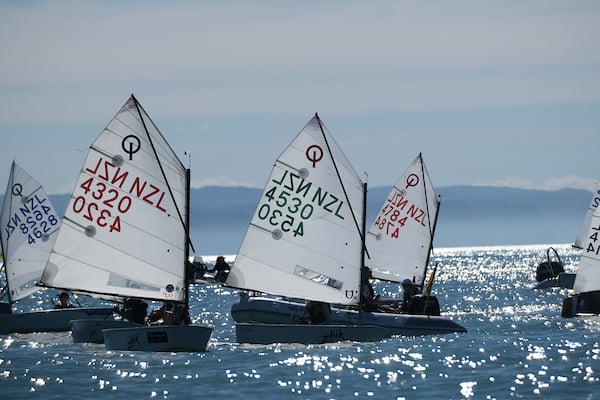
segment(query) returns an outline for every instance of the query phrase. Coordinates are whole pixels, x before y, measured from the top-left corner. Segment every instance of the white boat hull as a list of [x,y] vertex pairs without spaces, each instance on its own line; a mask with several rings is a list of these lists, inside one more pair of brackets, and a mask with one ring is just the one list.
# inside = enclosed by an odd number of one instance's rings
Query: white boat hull
[[66,309],[55,309],[32,312],[5,314],[0,315],[0,334],[22,333],[43,332],[52,332],[69,331],[71,328],[71,321],[85,319],[113,319],[113,312],[112,308],[70,308]]
[[533,289],[544,289],[556,287],[569,289],[573,289],[574,282],[576,277],[576,273],[558,273],[558,276],[550,278],[538,283]]
[[[337,325],[370,325],[384,328],[392,335],[414,336],[453,333],[465,333],[466,329],[448,318],[441,316],[434,316],[367,312],[363,312],[359,319],[359,312],[352,310],[333,308],[330,323]],[[253,297],[247,300],[243,300],[234,304],[231,310],[232,317],[238,323],[287,324],[296,324],[303,315],[305,309],[304,304],[267,298]]]
[[177,326],[138,327],[128,328],[104,329],[103,332],[105,345],[108,350],[133,351],[166,352],[194,352],[205,351],[213,329],[207,326],[181,325]]
[[344,341],[361,342],[375,342],[391,336],[391,333],[386,329],[381,327],[366,325],[338,325],[334,324],[324,325],[288,324],[270,324],[238,323],[236,326],[237,343],[262,344],[285,343],[312,344],[318,344],[340,342]]
[[100,344],[104,343],[103,329],[136,327],[141,325],[124,320],[104,319],[83,319],[81,320],[75,320],[71,321],[71,330],[72,338],[74,343],[96,343]]

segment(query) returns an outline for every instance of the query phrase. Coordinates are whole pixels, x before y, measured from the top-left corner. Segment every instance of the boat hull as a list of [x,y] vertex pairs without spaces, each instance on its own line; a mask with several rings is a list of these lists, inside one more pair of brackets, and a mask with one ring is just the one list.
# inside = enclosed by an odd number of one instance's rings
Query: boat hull
[[69,308],[67,309],[56,309],[22,313],[4,314],[0,315],[0,334],[22,333],[45,332],[58,332],[71,330],[71,320],[94,319],[113,319],[113,312],[112,308]]
[[212,332],[212,328],[207,326],[181,325],[176,326],[138,327],[126,328],[104,329],[103,332],[105,345],[108,350],[133,351],[164,352],[194,352],[205,351]]
[[[414,336],[453,333],[465,333],[466,329],[448,318],[441,316],[435,316],[365,312],[359,315],[358,311],[332,308],[330,323],[336,325],[370,325],[384,328],[392,335]],[[287,324],[297,324],[304,313],[304,304],[280,300],[254,297],[236,303],[232,306],[231,313],[234,320],[238,323]]]
[[562,311],[561,315],[566,318],[574,317],[580,315],[591,314],[600,315],[600,291],[595,291],[593,292],[586,292],[573,295],[564,299]]
[[335,324],[321,325],[291,324],[270,324],[238,323],[236,326],[236,337],[238,343],[259,344],[287,343],[310,344],[318,344],[340,342],[344,341],[361,342],[375,342],[391,336],[391,333],[386,329],[381,327],[366,325],[339,325]]
[[569,289],[573,289],[574,282],[576,277],[576,273],[566,273],[562,272],[564,273],[560,273],[555,277],[549,278],[543,281],[538,283],[533,289],[544,289],[556,287],[564,288]]
[[71,330],[72,338],[74,343],[95,343],[100,344],[104,343],[103,329],[119,328],[138,327],[141,325],[124,320],[104,319],[82,319],[80,320],[75,320],[71,321]]

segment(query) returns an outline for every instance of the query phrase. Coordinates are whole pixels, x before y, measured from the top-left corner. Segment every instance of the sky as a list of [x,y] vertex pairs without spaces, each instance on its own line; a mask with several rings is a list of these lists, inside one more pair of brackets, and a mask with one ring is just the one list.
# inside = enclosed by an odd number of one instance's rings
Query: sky
[[367,172],[370,185],[392,185],[418,153],[422,151],[435,186],[488,185],[556,190],[567,187],[591,189],[591,183],[600,178],[600,168],[596,162],[600,140],[600,2],[568,0],[476,1],[260,1],[143,1],[1,1],[0,5],[0,187],[4,188],[13,158],[52,193],[70,193],[89,146],[132,92],[138,98],[178,154],[191,153],[193,186],[236,185],[263,187],[275,158],[317,111],[358,172]]

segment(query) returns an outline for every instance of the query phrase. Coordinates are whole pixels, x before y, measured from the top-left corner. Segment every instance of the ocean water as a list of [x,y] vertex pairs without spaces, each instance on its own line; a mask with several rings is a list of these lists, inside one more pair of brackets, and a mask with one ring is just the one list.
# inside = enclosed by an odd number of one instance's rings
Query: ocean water
[[[467,328],[469,333],[422,337],[397,337],[376,343],[347,343],[315,346],[287,345],[254,346],[236,344],[234,326],[228,310],[238,297],[235,291],[214,285],[199,285],[192,288],[191,311],[195,321],[214,325],[214,330],[208,351],[204,353],[175,353],[161,354],[106,351],[102,345],[73,344],[68,333],[15,335],[0,337],[0,399],[23,398],[149,398],[272,399],[287,398],[310,399],[446,399],[474,398],[479,399],[533,398],[556,399],[600,399],[600,321],[597,317],[566,319],[560,317],[561,304],[566,292],[556,289],[544,291],[533,290],[535,265],[545,257],[545,246],[458,248],[437,250],[433,261],[440,264],[434,290],[442,305],[443,313]],[[47,292],[26,300],[21,309],[38,308],[49,304],[56,292]],[[569,270],[573,270],[579,259],[578,253],[563,245],[557,247]],[[400,297],[399,289],[389,284],[376,284],[376,291],[386,296]]]

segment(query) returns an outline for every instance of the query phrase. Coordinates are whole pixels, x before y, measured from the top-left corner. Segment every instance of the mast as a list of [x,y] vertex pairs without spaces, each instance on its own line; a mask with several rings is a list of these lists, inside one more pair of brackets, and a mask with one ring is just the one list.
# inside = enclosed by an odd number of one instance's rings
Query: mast
[[184,253],[185,254],[184,261],[184,302],[185,312],[189,314],[189,279],[188,274],[189,252],[189,244],[191,243],[189,239],[189,223],[190,217],[189,213],[190,207],[190,177],[191,173],[189,167],[186,171],[186,188],[185,219],[185,230]]
[[[424,268],[424,274],[423,279],[421,285],[421,291],[423,290],[427,271],[429,258],[433,247],[433,230],[431,224],[430,214],[428,201],[427,188],[426,182],[423,161],[422,154],[420,151],[419,156],[421,171],[421,180],[423,183],[424,193],[428,223],[429,232],[430,236],[430,242],[427,256]],[[437,221],[437,217],[439,210],[436,214],[435,220]]]
[[428,265],[433,248],[433,241],[437,224],[438,217],[441,204],[441,201],[437,201],[437,212],[435,216],[433,225],[432,229],[432,233],[428,251],[427,256],[424,267],[424,272],[423,281],[421,285],[421,291],[423,290],[426,276],[428,268]]
[[[6,287],[8,303],[10,305],[12,305],[11,293],[9,283],[7,264],[6,254],[3,243],[2,236],[2,229],[0,229],[0,249],[2,252],[3,266],[5,275],[6,283]],[[10,176],[5,193],[3,203],[7,202],[7,198],[9,193],[9,188],[11,188],[14,182],[14,172],[15,162],[14,159],[11,168]],[[12,214],[12,198],[10,199],[9,216]],[[10,193],[12,197],[12,191]],[[11,314],[12,312],[12,306],[11,308]],[[2,206],[2,211],[4,208]]]
[[366,217],[367,195],[367,182],[363,182],[363,198],[362,221],[362,231],[363,233],[361,237],[362,244],[361,251],[361,268],[359,273],[360,275],[359,298],[360,301],[359,306],[359,326],[362,322],[362,315],[364,304],[363,294],[362,287],[362,271],[365,266],[366,242],[365,244],[366,236]]
[[[2,244],[2,240],[1,231],[0,234],[0,251],[2,252],[3,266],[6,282],[5,290],[7,291],[7,297],[9,306],[10,305],[12,304],[10,293],[9,281],[8,276],[7,266],[4,249]],[[12,306],[11,308],[11,313],[12,311]]]

